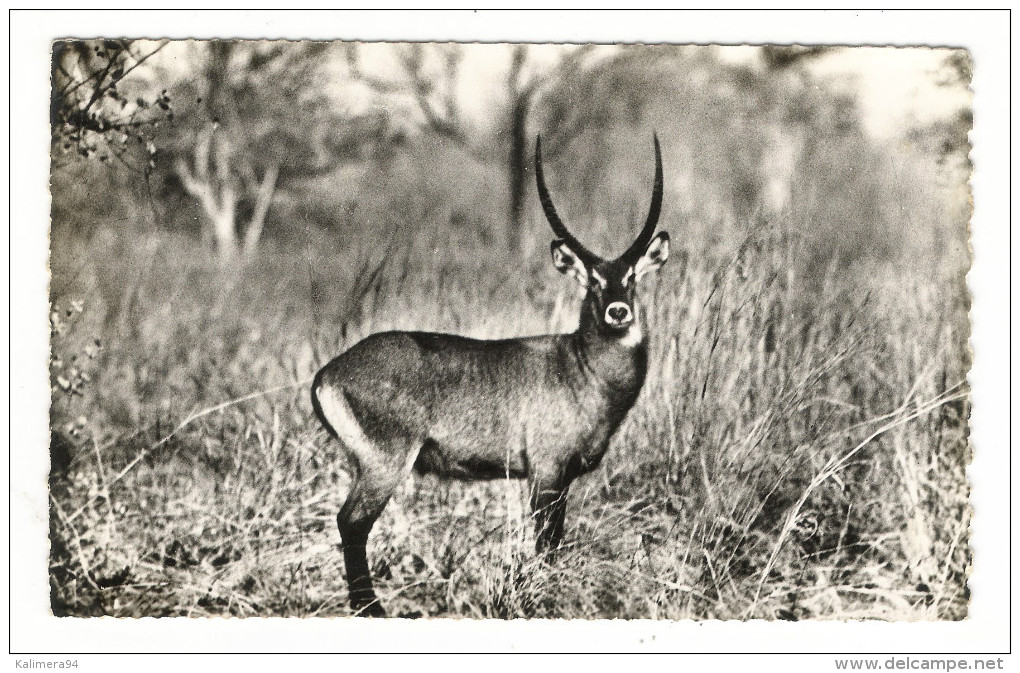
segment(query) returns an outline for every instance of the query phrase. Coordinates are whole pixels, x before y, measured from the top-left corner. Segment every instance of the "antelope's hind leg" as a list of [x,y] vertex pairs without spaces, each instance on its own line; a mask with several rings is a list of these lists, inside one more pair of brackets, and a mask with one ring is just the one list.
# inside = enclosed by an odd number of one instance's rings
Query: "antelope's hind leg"
[[315,390],[316,401],[321,410],[321,416],[346,449],[352,470],[352,483],[346,499],[337,517],[338,528],[341,535],[351,606],[358,616],[385,617],[385,612],[374,591],[367,556],[367,542],[371,530],[393,493],[409,472],[417,448],[411,440],[404,438],[394,438],[386,442],[371,439],[365,433],[342,390],[333,387],[323,386]]
[[367,554],[367,542],[371,530],[401,479],[388,478],[385,474],[358,469],[349,494],[337,517],[338,528],[341,536],[351,607],[358,616],[385,617],[385,612],[374,591]]

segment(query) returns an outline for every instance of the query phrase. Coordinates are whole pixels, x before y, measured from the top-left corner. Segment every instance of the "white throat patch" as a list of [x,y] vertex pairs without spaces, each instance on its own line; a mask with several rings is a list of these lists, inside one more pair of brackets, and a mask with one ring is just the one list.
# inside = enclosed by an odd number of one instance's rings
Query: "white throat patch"
[[641,343],[643,336],[639,323],[635,322],[631,324],[624,335],[620,338],[618,342],[625,347],[635,347]]

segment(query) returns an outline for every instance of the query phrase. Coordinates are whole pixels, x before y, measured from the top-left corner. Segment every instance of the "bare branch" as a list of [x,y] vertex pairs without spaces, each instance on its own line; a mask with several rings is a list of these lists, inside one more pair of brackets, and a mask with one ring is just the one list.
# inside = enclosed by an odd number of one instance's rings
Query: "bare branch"
[[169,44],[170,40],[164,39],[154,50],[140,58],[136,58],[136,63],[125,70],[121,78],[125,77],[142,64],[164,48]]
[[246,257],[251,257],[257,248],[261,237],[265,219],[272,201],[279,172],[279,164],[272,164],[268,168],[257,190],[255,208],[244,238],[244,253]]
[[448,49],[444,57],[444,75],[447,81],[443,98],[443,111],[430,99],[436,87],[424,72],[424,50],[421,44],[412,44],[396,51],[396,56],[403,72],[403,79],[395,81],[371,75],[361,70],[356,48],[349,49],[348,62],[352,78],[368,86],[381,94],[407,95],[413,99],[424,118],[426,127],[433,132],[456,142],[473,154],[477,154],[458,123],[459,116],[454,83],[458,72],[461,53],[455,48]]
[[[60,69],[67,74],[70,79],[71,77],[75,85],[69,89],[62,91],[62,95],[66,97],[73,93],[81,87],[101,76],[105,71],[99,70],[91,72],[88,76],[80,80],[74,80],[73,76],[61,65]],[[84,59],[80,51],[76,51],[79,63]],[[66,49],[70,49],[70,46],[65,46]]]
[[219,208],[212,190],[212,186],[207,181],[197,178],[183,159],[179,158],[174,163],[175,169],[185,188],[188,192],[198,199],[204,211],[211,219],[215,218]]
[[196,196],[201,197],[203,193],[205,185],[197,179],[187,165],[183,158],[177,158],[174,164],[177,173],[181,179],[183,184],[188,192]]
[[92,94],[89,100],[82,110],[87,113],[95,103],[109,88],[111,84],[104,84],[107,76],[116,63],[121,54],[128,50],[126,47],[120,46],[118,51],[115,52],[113,56],[108,57],[105,68],[100,72],[97,81],[97,85]]

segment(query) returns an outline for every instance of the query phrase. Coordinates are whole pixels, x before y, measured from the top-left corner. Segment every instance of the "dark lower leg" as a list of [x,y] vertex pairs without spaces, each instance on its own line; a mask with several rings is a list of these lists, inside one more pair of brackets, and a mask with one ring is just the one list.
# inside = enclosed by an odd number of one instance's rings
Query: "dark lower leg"
[[536,495],[533,501],[534,513],[536,521],[536,549],[539,554],[552,555],[561,542],[563,534],[567,500],[566,491],[547,491]]
[[386,616],[374,592],[367,557],[367,539],[371,527],[358,526],[352,527],[345,527],[341,523],[341,533],[351,607],[365,616]]

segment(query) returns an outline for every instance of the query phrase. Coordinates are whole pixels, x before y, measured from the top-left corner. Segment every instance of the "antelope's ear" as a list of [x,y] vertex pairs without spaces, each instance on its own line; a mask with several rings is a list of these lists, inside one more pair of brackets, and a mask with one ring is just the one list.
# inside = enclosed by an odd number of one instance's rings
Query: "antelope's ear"
[[668,233],[663,231],[658,233],[650,242],[643,254],[635,265],[635,279],[639,279],[647,273],[658,270],[667,260],[669,256],[670,239]]
[[576,254],[573,252],[565,241],[560,239],[552,242],[551,247],[553,262],[556,269],[572,278],[584,287],[587,287],[588,279],[588,273],[585,267]]

